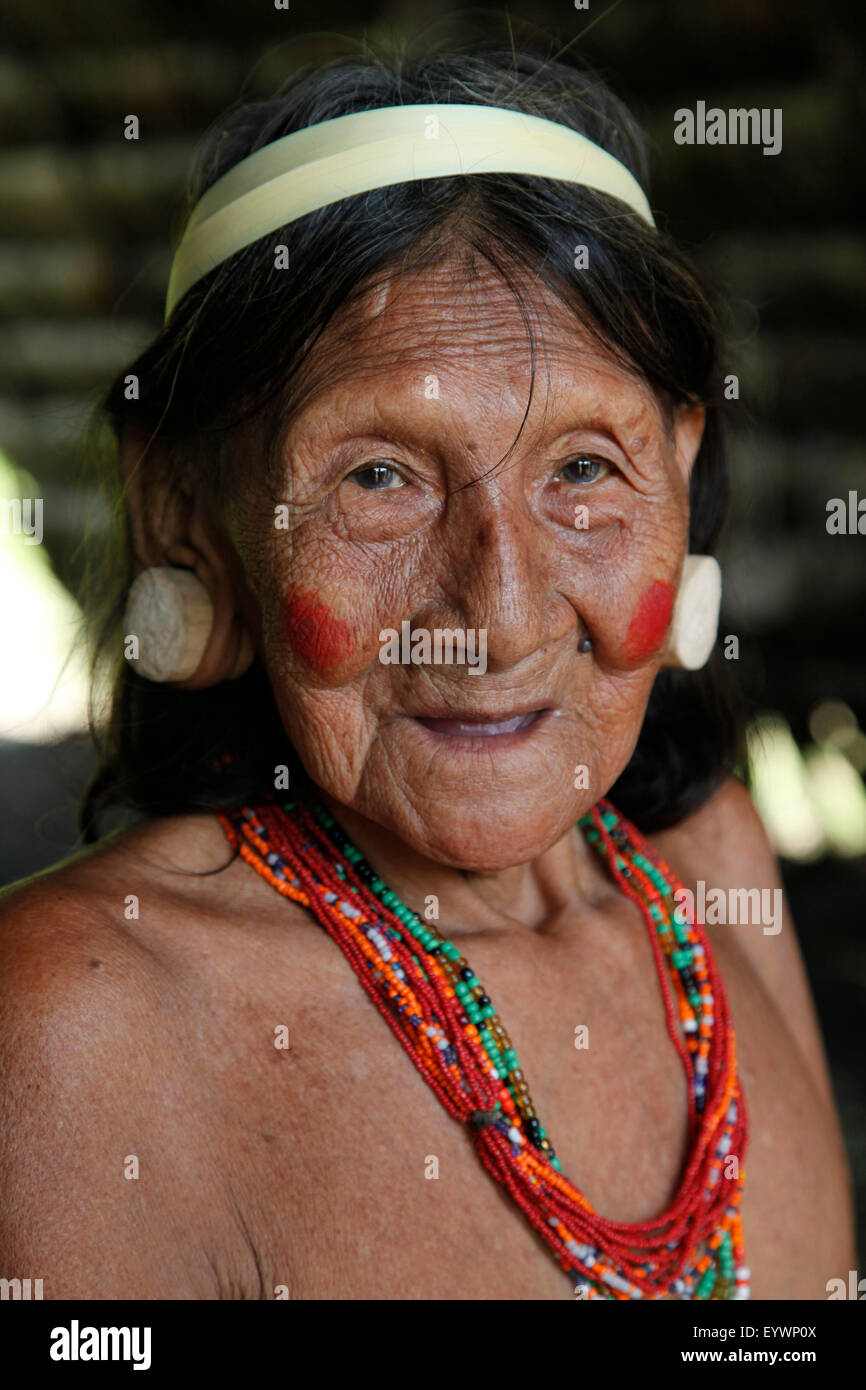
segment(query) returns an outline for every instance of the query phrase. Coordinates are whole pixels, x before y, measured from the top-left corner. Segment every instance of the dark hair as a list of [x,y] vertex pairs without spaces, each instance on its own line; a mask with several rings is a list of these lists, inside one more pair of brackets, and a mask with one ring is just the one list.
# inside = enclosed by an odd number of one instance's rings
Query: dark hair
[[[572,309],[616,358],[638,369],[670,408],[683,401],[706,406],[706,428],[691,480],[691,551],[712,553],[725,514],[728,484],[721,414],[722,353],[715,312],[694,271],[663,230],[653,230],[621,203],[579,185],[534,176],[497,174],[425,180],[371,191],[319,209],[229,258],[189,290],[152,343],[116,377],[97,408],[98,419],[110,428],[109,460],[117,486],[119,441],[131,426],[160,446],[159,456],[173,479],[205,477],[214,496],[224,499],[234,485],[227,444],[232,430],[258,416],[273,457],[295,403],[292,392],[303,357],[336,313],[380,274],[412,268],[466,246],[504,275],[520,300],[519,271],[535,274]],[[242,679],[193,693],[140,678],[121,655],[120,616],[134,569],[129,516],[125,518],[112,566],[118,582],[103,614],[95,659],[112,652],[113,681],[108,718],[97,738],[101,758],[81,808],[85,839],[96,839],[96,815],[111,805],[125,805],[149,816],[223,807],[273,794],[275,765],[293,761],[266,674],[258,660]],[[272,99],[249,103],[229,112],[206,136],[188,191],[187,213],[206,189],[240,159],[285,134],[348,112],[399,104],[464,102],[510,107],[569,125],[614,154],[647,188],[647,147],[631,115],[595,74],[538,50],[515,52],[487,42],[414,56],[406,49],[390,57],[343,57],[299,70]],[[741,750],[742,717],[718,651],[702,672],[661,671],[655,682],[634,756],[609,794],[620,809],[646,831],[674,823],[701,804],[731,770]],[[289,244],[291,274],[274,270],[273,243]],[[573,274],[575,241],[588,247],[588,268]],[[127,399],[130,373],[140,382],[140,399]],[[105,563],[93,576],[105,595]]]

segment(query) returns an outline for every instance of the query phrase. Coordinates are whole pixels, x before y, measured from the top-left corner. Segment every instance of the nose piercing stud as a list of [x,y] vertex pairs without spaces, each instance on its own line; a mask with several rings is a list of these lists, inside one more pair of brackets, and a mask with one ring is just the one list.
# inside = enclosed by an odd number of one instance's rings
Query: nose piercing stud
[[593,644],[591,638],[585,635],[580,641],[578,645],[579,653],[587,653],[593,650]]

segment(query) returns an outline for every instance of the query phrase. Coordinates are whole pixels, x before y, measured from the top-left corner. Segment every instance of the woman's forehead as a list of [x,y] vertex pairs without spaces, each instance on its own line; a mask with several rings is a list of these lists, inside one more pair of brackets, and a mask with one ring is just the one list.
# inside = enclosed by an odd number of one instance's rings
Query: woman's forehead
[[653,388],[640,374],[618,363],[572,308],[541,281],[525,275],[517,293],[493,268],[482,262],[472,275],[447,261],[418,273],[395,275],[370,288],[335,316],[308,355],[296,383],[294,425],[311,425],[338,404],[341,413],[363,411],[376,399],[426,392],[426,398],[458,404],[465,395],[511,397],[525,409],[532,383],[533,413],[580,407],[596,413],[609,403],[618,413],[644,417],[647,427],[662,425],[661,414]]

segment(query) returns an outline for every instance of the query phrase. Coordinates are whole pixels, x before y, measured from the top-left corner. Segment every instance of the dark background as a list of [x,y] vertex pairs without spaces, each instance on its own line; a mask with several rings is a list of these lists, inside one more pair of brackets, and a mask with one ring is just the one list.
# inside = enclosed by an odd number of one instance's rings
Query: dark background
[[[740,637],[738,672],[758,711],[776,711],[809,757],[834,738],[834,717],[814,720],[815,707],[837,700],[866,728],[866,666],[863,659],[864,537],[827,534],[826,501],[866,487],[862,434],[866,355],[862,329],[866,287],[866,240],[855,208],[863,206],[864,48],[857,8],[794,0],[592,2],[585,12],[562,0],[510,6],[518,43],[522,21],[553,32],[604,73],[639,118],[653,143],[652,205],[721,290],[740,399],[732,405],[735,506],[724,551],[725,597],[722,631]],[[223,109],[240,98],[269,94],[298,62],[427,30],[433,38],[451,25],[449,4],[292,0],[286,12],[263,0],[176,4],[168,0],[5,0],[0,84],[0,450],[37,479],[45,510],[45,548],[60,579],[75,593],[82,577],[84,521],[98,532],[105,518],[82,469],[77,440],[97,393],[159,326],[182,189],[194,144]],[[866,955],[863,944],[864,844],[842,855],[832,835],[806,855],[782,854],[782,866],[823,1026],[863,1220],[866,1209],[866,1114],[863,1103]],[[75,802],[92,760],[85,737],[50,745],[0,740],[0,883],[6,883],[60,860],[75,843]],[[679,147],[673,141],[674,111],[702,100],[721,107],[782,107],[784,150],[774,158],[751,146]],[[508,37],[505,9],[461,10],[476,32]],[[836,747],[863,781],[866,739],[854,723]],[[849,789],[837,802],[852,825],[862,813]],[[139,142],[123,139],[123,118],[133,112],[141,122]],[[15,680],[14,652],[0,650],[4,682]]]

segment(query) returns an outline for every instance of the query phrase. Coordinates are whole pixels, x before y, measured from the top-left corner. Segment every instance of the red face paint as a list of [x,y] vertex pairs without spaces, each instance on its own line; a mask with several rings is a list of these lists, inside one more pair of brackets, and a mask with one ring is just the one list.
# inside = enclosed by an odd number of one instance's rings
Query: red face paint
[[635,661],[647,659],[656,653],[664,640],[670,622],[675,596],[674,588],[669,582],[657,580],[652,583],[643,594],[631,619],[626,637],[625,648],[629,659]]
[[319,601],[314,593],[295,593],[291,590],[285,597],[281,623],[284,638],[302,660],[313,669],[325,672],[333,670],[343,663],[352,650],[351,627],[345,620],[334,617],[327,605]]

